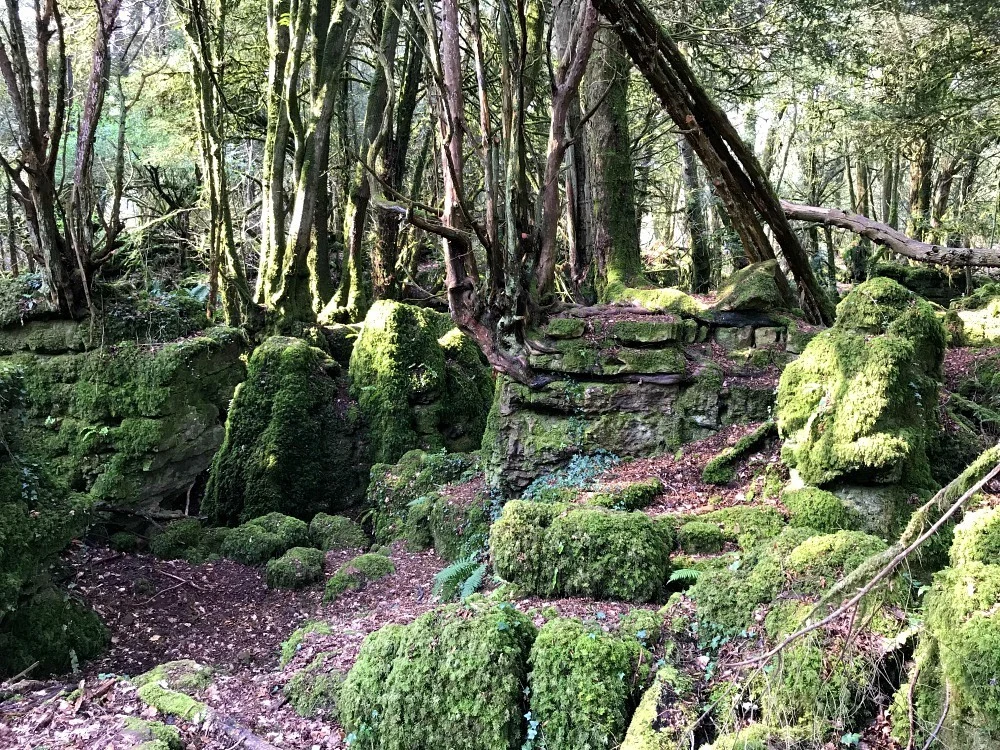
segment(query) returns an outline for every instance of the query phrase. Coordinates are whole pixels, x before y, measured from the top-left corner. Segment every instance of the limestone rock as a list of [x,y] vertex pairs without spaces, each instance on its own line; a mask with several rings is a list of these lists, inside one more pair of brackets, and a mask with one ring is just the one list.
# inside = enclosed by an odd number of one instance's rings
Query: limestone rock
[[795,306],[794,299],[787,282],[776,260],[768,260],[748,266],[734,273],[720,291],[713,307],[713,311],[737,312],[766,312],[791,308]]

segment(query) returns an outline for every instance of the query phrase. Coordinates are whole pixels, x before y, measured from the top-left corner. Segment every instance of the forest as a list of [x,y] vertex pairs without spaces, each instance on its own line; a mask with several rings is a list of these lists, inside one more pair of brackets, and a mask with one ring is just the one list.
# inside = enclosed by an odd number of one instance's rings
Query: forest
[[31,750],[987,750],[1000,745],[1000,5],[977,0],[0,0],[0,748]]

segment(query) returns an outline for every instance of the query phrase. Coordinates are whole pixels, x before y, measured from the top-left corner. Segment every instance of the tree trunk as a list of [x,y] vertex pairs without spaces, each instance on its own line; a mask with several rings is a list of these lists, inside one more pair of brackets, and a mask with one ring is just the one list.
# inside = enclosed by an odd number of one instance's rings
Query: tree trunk
[[700,85],[676,45],[641,0],[595,0],[596,5],[611,21],[633,60],[644,74],[679,129],[683,132],[704,165],[751,259],[757,261],[773,258],[774,254],[761,223],[769,226],[798,285],[800,303],[808,319],[816,323],[832,324],[835,314],[833,306],[814,273],[809,259],[787,221],[772,187],[757,161],[721,109],[714,104]]
[[925,136],[920,142],[910,166],[909,216],[907,224],[906,234],[917,240],[922,240],[929,227],[932,191],[932,174],[934,159],[934,144],[930,136]]
[[698,174],[698,164],[693,150],[685,138],[679,137],[678,148],[681,155],[686,227],[690,237],[692,262],[691,277],[691,288],[694,293],[704,294],[710,292],[712,275],[712,250],[709,239],[708,229],[704,213],[704,194]]

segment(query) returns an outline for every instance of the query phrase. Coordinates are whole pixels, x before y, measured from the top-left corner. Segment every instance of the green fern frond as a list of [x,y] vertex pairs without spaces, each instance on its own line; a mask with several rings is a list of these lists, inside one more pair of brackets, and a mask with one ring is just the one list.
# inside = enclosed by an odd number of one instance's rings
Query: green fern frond
[[672,573],[669,579],[669,583],[680,582],[690,584],[694,584],[701,575],[701,571],[697,569],[689,569],[685,568],[676,570]]
[[474,594],[481,587],[486,571],[487,567],[485,563],[481,563],[466,579],[462,585],[459,598],[463,601]]
[[471,576],[478,564],[473,557],[467,557],[451,564],[436,575],[432,593],[443,601],[451,601],[460,592],[463,582]]

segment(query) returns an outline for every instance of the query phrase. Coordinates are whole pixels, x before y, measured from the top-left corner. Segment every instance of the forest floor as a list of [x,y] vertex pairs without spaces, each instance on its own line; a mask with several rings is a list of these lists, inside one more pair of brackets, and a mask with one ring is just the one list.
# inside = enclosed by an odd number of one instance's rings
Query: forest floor
[[[166,561],[144,554],[124,554],[80,542],[62,558],[76,593],[101,614],[111,633],[111,648],[99,659],[84,665],[77,674],[33,682],[22,694],[0,702],[0,748],[115,750],[129,747],[120,734],[126,716],[156,717],[155,711],[145,706],[127,678],[174,659],[192,659],[216,669],[213,683],[196,697],[278,748],[322,750],[347,746],[342,729],[334,720],[301,718],[286,701],[281,687],[319,651],[335,653],[334,666],[346,672],[354,662],[365,636],[389,623],[408,623],[436,605],[432,591],[434,576],[447,564],[432,552],[409,552],[401,542],[394,545],[390,555],[397,572],[376,583],[324,605],[320,588],[297,592],[269,590],[262,571],[224,560],[194,566],[181,560]],[[659,476],[665,489],[647,513],[690,513],[736,505],[780,504],[761,490],[768,467],[782,471],[775,440],[740,464],[735,481],[723,488],[701,482],[703,466],[723,448],[754,429],[756,425],[730,426],[712,437],[689,444],[673,454],[621,463],[600,478],[603,485]],[[556,614],[597,621],[610,630],[634,605],[620,602],[524,597],[513,603],[540,624]],[[231,750],[239,745],[213,727],[178,721],[185,744],[194,750]],[[279,666],[280,644],[306,620],[321,620],[330,626],[330,634],[310,638],[287,666]],[[953,385],[977,359],[962,350],[950,350],[946,366],[946,388]],[[879,715],[865,734],[863,748],[892,748],[884,717]],[[331,573],[357,553],[357,549],[327,553],[326,570]],[[692,670],[698,671],[697,653],[691,653]]]

